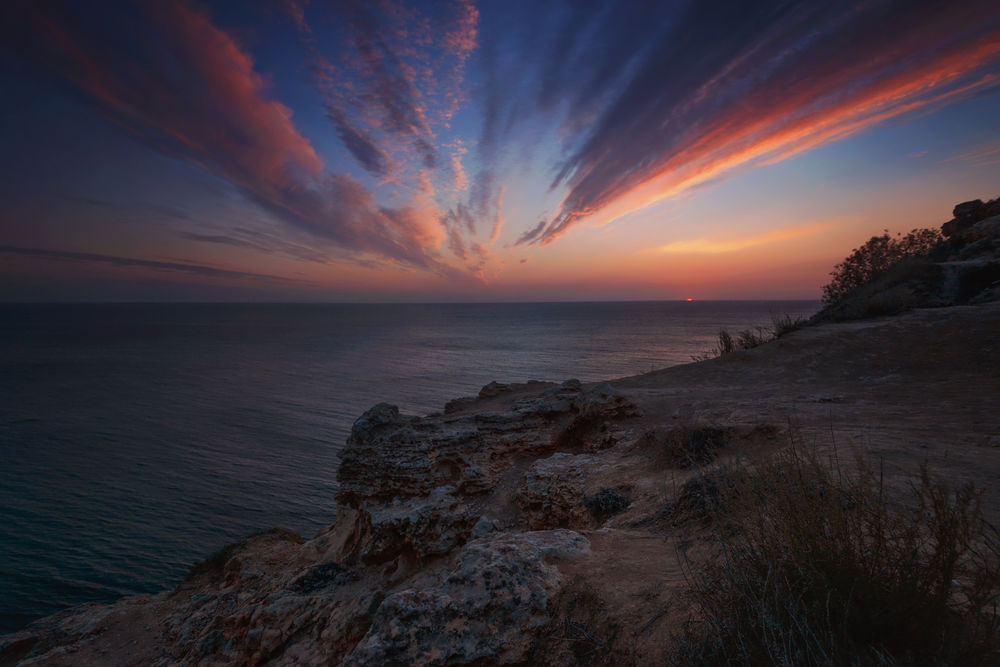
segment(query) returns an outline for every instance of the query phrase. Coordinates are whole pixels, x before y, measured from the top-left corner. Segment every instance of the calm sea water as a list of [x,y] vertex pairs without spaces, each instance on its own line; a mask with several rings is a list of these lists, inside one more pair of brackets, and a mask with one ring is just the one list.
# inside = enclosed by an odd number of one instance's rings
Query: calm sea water
[[590,381],[625,376],[690,361],[692,355],[711,348],[718,330],[770,324],[772,314],[812,315],[817,302],[649,302],[455,305],[110,305],[0,306],[0,632],[15,629],[40,616],[78,603],[110,601],[121,595],[161,590],[178,582],[194,562],[227,543],[268,527],[282,526],[310,535],[333,521],[337,456],[355,418],[374,403],[387,400],[416,415],[440,410],[448,399],[472,394],[489,381],[563,380],[572,377]]

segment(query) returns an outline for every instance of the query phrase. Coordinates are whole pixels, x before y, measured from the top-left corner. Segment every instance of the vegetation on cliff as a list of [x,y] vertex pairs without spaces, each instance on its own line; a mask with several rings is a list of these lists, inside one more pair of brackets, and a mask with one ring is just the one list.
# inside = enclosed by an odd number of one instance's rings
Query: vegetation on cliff
[[1000,299],[1000,198],[986,202],[975,200],[955,205],[952,219],[938,229],[915,229],[905,235],[890,236],[888,232],[871,238],[836,266],[827,285],[823,287],[823,308],[811,321],[816,322],[851,320],[903,312],[912,308],[960,305]]
[[914,664],[965,665],[994,664],[1000,650],[997,593],[1000,582],[1000,543],[996,531],[984,521],[980,506],[981,492],[968,483],[954,490],[923,468],[907,494],[886,487],[881,467],[857,454],[849,464],[792,446],[769,459],[749,467],[731,468],[707,477],[717,499],[703,508],[713,519],[716,550],[708,563],[690,568],[697,619],[687,625],[679,641],[676,664],[879,665]]

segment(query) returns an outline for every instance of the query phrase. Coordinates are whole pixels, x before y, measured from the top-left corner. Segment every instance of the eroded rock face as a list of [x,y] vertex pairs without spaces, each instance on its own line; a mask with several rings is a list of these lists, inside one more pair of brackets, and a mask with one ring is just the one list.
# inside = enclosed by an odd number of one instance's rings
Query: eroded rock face
[[455,496],[455,487],[438,487],[426,497],[416,498],[396,499],[380,507],[370,509],[369,537],[361,549],[360,555],[367,562],[384,562],[407,550],[416,558],[445,554],[468,540],[472,528],[480,517]]
[[[194,568],[185,581],[173,592],[65,613],[0,640],[0,663],[18,659],[39,664],[106,660],[112,636],[139,636],[119,650],[136,664],[467,664],[504,664],[525,661],[536,637],[551,624],[550,601],[562,584],[558,562],[588,553],[588,540],[574,531],[541,529],[590,526],[583,502],[584,480],[595,456],[553,451],[565,445],[555,436],[573,422],[603,425],[636,415],[635,404],[606,384],[587,389],[574,379],[560,384],[486,385],[478,398],[461,400],[443,413],[422,418],[401,415],[397,407],[382,402],[357,419],[342,456],[336,523],[310,540],[277,528],[227,547]],[[518,503],[524,515],[508,510]]]
[[553,447],[550,428],[554,422],[571,414],[580,389],[577,382],[575,387],[563,385],[530,397],[517,400],[506,410],[446,415],[439,418],[403,417],[395,406],[379,404],[364,414],[355,424],[342,455],[338,478],[341,488],[338,500],[345,505],[356,507],[366,500],[421,496],[440,486],[454,486],[460,493],[471,494],[486,491],[495,483],[495,476],[512,456],[529,452],[540,452]]
[[535,462],[523,477],[516,496],[526,526],[531,530],[561,527],[574,528],[590,527],[590,516],[584,504],[584,485],[586,470],[598,464],[598,459],[590,455],[574,455],[561,452]]
[[536,637],[551,624],[549,601],[563,584],[556,561],[585,554],[590,546],[584,536],[565,530],[513,534],[504,534],[471,542],[463,548],[453,568],[443,574],[437,584],[419,589],[407,589],[387,597],[376,613],[370,630],[344,661],[344,665],[356,666],[386,664],[438,665],[463,664],[509,664],[523,661]]
[[1000,198],[984,202],[978,199],[957,204],[954,208],[952,220],[942,225],[942,232],[945,237],[950,237],[969,228],[981,220],[994,216],[1000,215]]
[[580,394],[575,400],[574,405],[581,419],[592,420],[618,420],[638,416],[640,412],[637,406],[629,399],[606,383],[602,383]]

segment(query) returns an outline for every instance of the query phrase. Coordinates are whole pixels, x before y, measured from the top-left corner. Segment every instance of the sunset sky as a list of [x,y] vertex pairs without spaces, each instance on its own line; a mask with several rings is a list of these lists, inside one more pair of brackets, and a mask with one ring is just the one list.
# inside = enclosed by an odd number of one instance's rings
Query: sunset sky
[[0,144],[0,301],[103,300],[428,301],[816,298],[834,264],[873,234],[942,224],[957,201],[1000,196],[1000,4],[996,0],[813,2],[768,1],[550,2],[251,0],[244,2],[61,2],[8,0],[0,11],[0,77],[4,90]]

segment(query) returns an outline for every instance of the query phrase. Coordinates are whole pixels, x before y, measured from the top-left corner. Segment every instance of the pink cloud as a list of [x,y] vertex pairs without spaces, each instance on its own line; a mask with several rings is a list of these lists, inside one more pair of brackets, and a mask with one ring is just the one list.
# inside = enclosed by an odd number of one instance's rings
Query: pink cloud
[[268,80],[255,70],[253,59],[231,36],[214,25],[209,16],[182,2],[149,3],[123,19],[143,40],[132,43],[77,29],[72,14],[29,8],[29,23],[36,31],[22,47],[57,72],[88,97],[105,115],[160,151],[195,164],[228,181],[286,223],[308,231],[321,243],[458,278],[463,275],[439,259],[437,249],[444,238],[437,209],[425,195],[398,209],[378,205],[371,193],[349,175],[328,173],[311,143],[295,126],[291,110],[270,96]]

